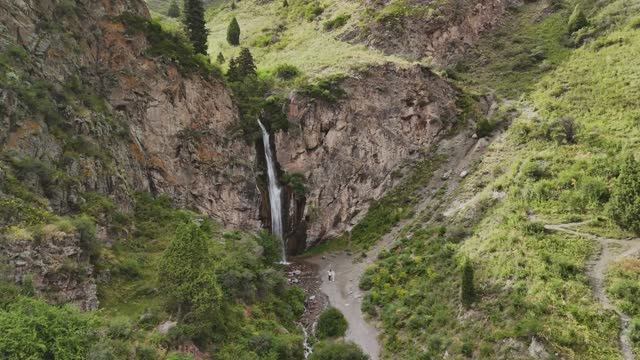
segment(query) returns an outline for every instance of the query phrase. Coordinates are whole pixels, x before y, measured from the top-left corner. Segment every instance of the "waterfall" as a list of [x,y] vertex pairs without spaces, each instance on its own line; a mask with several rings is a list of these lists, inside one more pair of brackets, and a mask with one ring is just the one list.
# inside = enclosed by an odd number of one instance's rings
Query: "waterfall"
[[278,183],[276,172],[275,161],[271,146],[269,134],[264,126],[258,118],[258,123],[262,132],[262,136],[264,148],[265,157],[267,164],[268,186],[271,216],[271,228],[272,234],[282,242],[282,262],[286,264],[286,243],[283,234],[282,208],[281,201],[281,189]]

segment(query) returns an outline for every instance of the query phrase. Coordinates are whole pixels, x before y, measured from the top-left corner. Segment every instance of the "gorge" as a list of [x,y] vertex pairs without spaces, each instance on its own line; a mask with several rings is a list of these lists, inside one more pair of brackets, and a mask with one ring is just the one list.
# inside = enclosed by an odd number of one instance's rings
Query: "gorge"
[[639,194],[640,0],[241,0],[0,0],[0,359],[220,359],[224,360],[469,359],[634,359],[640,355],[640,223]]

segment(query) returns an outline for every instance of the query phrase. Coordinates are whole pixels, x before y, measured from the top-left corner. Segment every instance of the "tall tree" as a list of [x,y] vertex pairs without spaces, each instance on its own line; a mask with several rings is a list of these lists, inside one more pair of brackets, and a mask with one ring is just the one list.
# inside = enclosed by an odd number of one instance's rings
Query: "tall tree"
[[234,46],[238,46],[240,42],[240,35],[241,31],[238,23],[235,17],[231,20],[231,21],[228,27],[227,32],[227,40],[229,44]]
[[208,33],[205,26],[204,13],[204,8],[201,0],[184,0],[184,14],[183,21],[189,38],[192,43],[196,53],[207,54],[207,39]]
[[206,233],[196,223],[188,223],[179,226],[176,230],[176,235],[165,251],[160,262],[159,273],[159,283],[160,287],[169,300],[169,308],[178,311],[179,316],[191,318],[202,312],[214,312],[219,303],[221,291],[215,277],[208,253],[208,246],[206,240]]
[[253,56],[248,48],[242,48],[237,60],[238,72],[239,76],[243,78],[250,75],[256,75],[256,66],[254,62]]
[[473,268],[471,262],[468,260],[466,260],[463,266],[462,273],[461,296],[461,302],[465,308],[469,308],[475,299],[474,276]]
[[177,0],[173,0],[169,7],[167,12],[167,16],[174,18],[178,18],[180,15],[180,9]]
[[232,57],[229,61],[229,65],[227,73],[227,77],[229,81],[235,81],[239,80],[238,67],[236,58]]

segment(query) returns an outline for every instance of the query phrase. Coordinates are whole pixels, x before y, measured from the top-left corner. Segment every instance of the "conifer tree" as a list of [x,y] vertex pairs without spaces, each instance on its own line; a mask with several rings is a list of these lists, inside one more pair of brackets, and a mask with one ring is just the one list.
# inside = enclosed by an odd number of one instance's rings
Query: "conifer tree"
[[461,302],[465,308],[469,308],[475,299],[474,276],[473,269],[472,265],[469,260],[466,260],[463,266],[462,273],[461,296]]
[[284,7],[288,7],[289,5],[287,0],[283,0],[283,2],[282,6]]
[[201,0],[184,0],[184,16],[183,20],[189,38],[192,43],[196,53],[207,54],[207,39],[208,33],[205,27],[204,12],[203,4]]
[[217,63],[219,64],[223,64],[225,62],[225,58],[223,54],[221,53],[223,52],[219,52],[219,54],[217,56]]
[[253,56],[248,48],[242,48],[237,60],[238,72],[239,76],[242,78],[252,75],[255,76],[256,74],[256,66],[254,62]]
[[241,31],[238,23],[235,17],[231,20],[231,21],[228,27],[227,32],[227,40],[229,44],[234,46],[238,46],[240,42],[240,35]]
[[227,76],[228,80],[233,82],[239,80],[238,69],[237,61],[236,58],[232,57],[229,61],[229,67],[227,72]]
[[177,0],[173,0],[167,12],[167,16],[174,18],[178,18],[180,15],[180,9]]

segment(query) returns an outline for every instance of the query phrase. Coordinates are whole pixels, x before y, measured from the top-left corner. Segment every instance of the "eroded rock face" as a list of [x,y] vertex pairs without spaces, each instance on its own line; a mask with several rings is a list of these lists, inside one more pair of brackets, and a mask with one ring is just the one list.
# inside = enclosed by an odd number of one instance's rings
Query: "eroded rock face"
[[93,191],[108,195],[125,209],[130,206],[132,194],[139,190],[167,194],[173,198],[177,205],[199,210],[209,214],[227,226],[254,229],[259,226],[257,211],[258,196],[254,180],[255,154],[253,148],[240,140],[231,138],[229,128],[237,122],[237,112],[229,91],[220,80],[202,73],[181,71],[172,61],[145,56],[149,45],[144,34],[129,31],[119,16],[125,14],[148,18],[149,13],[143,0],[80,0],[72,3],[50,0],[21,0],[0,3],[0,52],[17,46],[29,54],[22,67],[31,77],[18,73],[16,81],[27,84],[42,81],[61,92],[75,79],[98,97],[108,99],[105,111],[64,109],[64,126],[70,135],[81,137],[100,152],[101,158],[80,152],[72,156],[59,136],[54,136],[43,116],[30,112],[29,104],[22,103],[13,89],[0,89],[0,96],[6,105],[0,115],[0,150],[48,162],[63,163],[67,174],[78,181],[45,194],[54,210],[64,213],[72,209],[81,198],[81,192]]
[[[445,66],[451,63],[463,53],[467,47],[479,39],[482,32],[493,27],[500,22],[509,7],[518,5],[521,0],[450,0],[436,4],[431,0],[408,0],[409,11],[370,22],[360,38],[366,44],[380,49],[388,54],[399,54],[412,59],[431,58],[435,64]],[[369,6],[379,9],[389,4],[390,0],[368,0]]]
[[345,80],[342,85],[348,96],[334,104],[293,95],[289,108],[290,130],[286,133],[278,133],[275,138],[278,161],[284,171],[304,174],[307,182],[306,206],[304,210],[306,225],[307,244],[336,236],[353,226],[369,207],[371,201],[379,198],[398,181],[392,174],[417,158],[420,150],[425,150],[438,141],[451,126],[455,124],[457,115],[455,103],[457,91],[449,84],[426,68],[415,66],[408,69],[399,68],[394,65],[386,65],[372,68]]
[[[36,175],[25,177],[24,184],[47,200],[51,211],[64,214],[79,210],[85,192],[96,192],[109,197],[123,210],[131,210],[134,193],[144,191],[171,196],[177,206],[196,209],[208,214],[226,226],[257,230],[259,196],[255,182],[255,153],[253,147],[231,136],[230,128],[237,123],[237,112],[230,93],[221,80],[200,71],[185,71],[169,59],[148,57],[149,42],[142,32],[130,31],[121,15],[128,14],[143,18],[150,16],[143,0],[13,0],[0,2],[0,54],[22,58],[5,73],[7,86],[0,89],[0,151],[17,159],[29,159],[53,166],[65,174],[44,181]],[[38,245],[23,243],[4,245],[0,254],[7,258],[14,278],[20,280],[29,274],[33,274],[36,287],[56,302],[74,302],[86,309],[96,308],[97,303],[91,265],[83,260],[86,256],[71,235],[56,235]],[[82,270],[76,278],[59,268],[66,261],[76,261]],[[29,91],[37,95],[30,103],[26,95]],[[57,118],[46,113],[56,113]]]
[[93,310],[98,308],[97,288],[93,274],[94,270],[87,255],[81,248],[81,236],[77,233],[67,233],[57,230],[53,225],[44,229],[42,238],[37,241],[30,239],[18,240],[6,238],[0,234],[0,263],[4,264],[2,276],[18,283],[30,283],[36,292],[45,296],[50,300],[57,303],[72,303],[84,310]]

